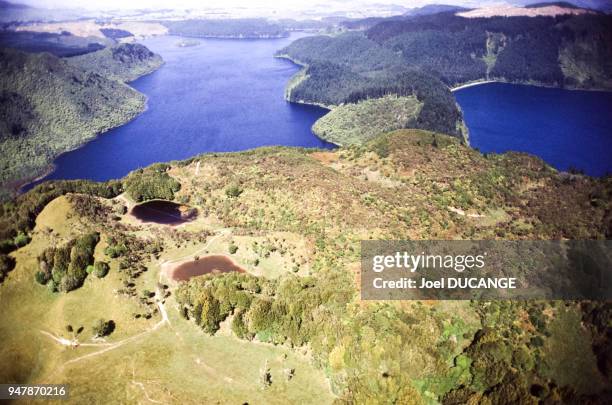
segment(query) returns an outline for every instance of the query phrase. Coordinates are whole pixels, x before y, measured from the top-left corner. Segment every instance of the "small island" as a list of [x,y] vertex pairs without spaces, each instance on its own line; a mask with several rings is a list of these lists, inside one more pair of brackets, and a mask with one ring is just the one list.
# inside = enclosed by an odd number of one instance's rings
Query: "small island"
[[176,46],[179,47],[193,47],[201,44],[200,43],[200,42],[196,40],[190,39],[185,39],[178,42],[177,42]]

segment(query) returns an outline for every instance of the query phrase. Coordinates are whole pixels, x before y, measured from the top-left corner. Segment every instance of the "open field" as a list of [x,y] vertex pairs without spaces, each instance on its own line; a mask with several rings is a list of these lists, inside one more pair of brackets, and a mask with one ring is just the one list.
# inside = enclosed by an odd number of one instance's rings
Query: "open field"
[[[206,337],[193,325],[179,318],[172,296],[164,303],[168,313],[167,321],[158,311],[151,319],[134,319],[133,314],[143,310],[136,301],[117,295],[123,276],[114,263],[108,276],[102,279],[89,276],[82,288],[66,294],[52,293],[34,282],[34,274],[37,268],[35,257],[46,246],[61,242],[85,228],[80,219],[74,216],[66,197],[60,197],[48,205],[38,218],[32,242],[15,253],[19,265],[0,290],[0,300],[3,309],[0,315],[0,336],[4,344],[0,353],[3,364],[13,364],[10,368],[0,367],[0,379],[4,382],[14,381],[55,383],[70,382],[70,403],[95,402],[99,401],[134,402],[150,401],[192,403],[212,402],[255,403],[330,403],[333,397],[322,372],[314,369],[307,355],[294,352],[288,348],[266,344],[252,344],[228,335]],[[99,318],[113,319],[117,325],[115,333],[104,339],[93,339],[91,326]],[[147,263],[150,270],[138,279],[139,288],[155,291],[160,274],[160,263]],[[183,248],[171,249],[159,260],[175,260],[204,246],[191,245]],[[267,390],[258,389],[260,369],[267,363],[275,383]],[[86,328],[77,338],[80,346],[63,345],[57,339],[73,340],[73,334],[65,330],[67,324],[73,325],[75,330],[82,325]],[[206,245],[211,252],[226,249],[226,241]],[[295,377],[288,381],[283,377],[283,369],[295,369]],[[105,245],[102,241],[96,249],[96,257],[103,256]]]

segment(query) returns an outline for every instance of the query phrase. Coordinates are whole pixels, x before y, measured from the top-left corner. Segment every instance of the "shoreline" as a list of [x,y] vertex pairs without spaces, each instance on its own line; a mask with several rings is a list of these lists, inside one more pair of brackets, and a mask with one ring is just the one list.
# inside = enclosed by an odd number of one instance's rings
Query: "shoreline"
[[7,189],[17,195],[21,195],[29,190],[24,190],[25,187],[42,180],[54,172],[57,168],[56,161],[65,154],[79,149],[102,136],[115,129],[121,127],[130,123],[149,110],[149,97],[131,85],[134,82],[144,77],[154,73],[164,66],[166,63],[163,59],[161,64],[155,68],[143,74],[132,80],[124,82],[120,82],[120,84],[133,90],[144,97],[144,102],[142,110],[137,112],[131,117],[127,121],[105,129],[95,134],[90,138],[80,143],[71,149],[63,151],[57,155],[56,155],[42,174],[36,176],[23,179],[19,179],[15,181],[13,186],[9,186]]
[[[55,156],[49,164],[49,168],[42,174],[33,179],[27,179],[19,181],[15,184],[21,184],[14,188],[13,189],[16,195],[21,195],[29,190],[22,190],[26,187],[43,179],[53,173],[57,168],[56,162],[61,156],[79,149],[91,142],[106,134],[112,130],[128,124],[133,121],[147,111],[148,107],[148,97],[142,93],[145,97],[145,108],[123,123],[108,128],[96,134],[73,148],[64,151]],[[131,88],[132,87],[124,83],[123,84]],[[57,179],[60,180],[71,180],[69,179]],[[23,182],[23,184],[19,183]]]
[[448,87],[451,93],[468,88],[476,86],[494,83],[498,83],[514,85],[531,86],[535,87],[574,91],[603,92],[612,92],[612,88],[585,88],[569,86],[564,87],[562,86],[537,82],[531,82],[511,81],[500,79],[483,79],[460,84],[453,87]]
[[492,80],[484,80],[480,81],[476,81],[470,82],[453,87],[449,87],[449,91],[453,92],[467,88],[486,84],[499,82],[500,81]]

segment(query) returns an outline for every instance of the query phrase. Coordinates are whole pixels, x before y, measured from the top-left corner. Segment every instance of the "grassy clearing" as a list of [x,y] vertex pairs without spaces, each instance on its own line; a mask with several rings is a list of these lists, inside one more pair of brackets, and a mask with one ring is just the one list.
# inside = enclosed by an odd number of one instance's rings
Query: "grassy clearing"
[[[36,257],[45,247],[62,242],[88,229],[90,224],[74,214],[67,197],[60,197],[51,202],[39,215],[31,244],[13,253],[19,263],[0,289],[0,301],[3,309],[0,314],[1,362],[12,367],[0,367],[0,380],[4,382],[22,382],[71,383],[70,403],[97,402],[142,402],[149,398],[165,402],[198,403],[208,402],[255,403],[330,403],[333,398],[322,372],[311,365],[309,358],[283,347],[243,342],[232,336],[221,336],[202,339],[201,331],[180,318],[172,296],[166,302],[171,323],[152,330],[162,317],[158,314],[150,319],[134,319],[133,314],[143,311],[137,301],[116,294],[126,276],[119,270],[117,260],[111,260],[111,270],[103,280],[90,275],[81,288],[67,293],[52,293],[45,287],[34,282],[34,274],[38,268]],[[152,262],[145,264],[151,269],[136,280],[138,291],[155,290],[159,276],[159,266]],[[114,320],[117,328],[105,341],[93,340],[92,325],[100,318]],[[196,242],[167,249],[160,260],[174,260],[202,249]],[[72,339],[74,335],[66,330],[68,323],[76,329],[82,325],[86,328],[77,338],[82,345],[75,349],[60,345],[41,330],[61,338]],[[268,362],[274,384],[265,390],[259,388],[260,369]],[[109,260],[103,253],[107,245],[103,236],[95,251],[95,258]],[[100,354],[95,354],[109,346],[87,346],[83,344],[115,344],[126,339],[126,343]],[[228,240],[221,239],[218,244],[211,243],[210,250],[227,250]],[[284,369],[296,369],[292,380],[286,379]],[[151,226],[146,226],[137,233],[151,233]],[[196,231],[202,224],[190,224],[192,231]]]
[[415,123],[423,106],[414,96],[406,97],[399,97],[390,95],[381,98],[365,100],[355,104],[346,104],[335,108],[316,122],[313,126],[313,132],[320,137],[336,144],[345,146],[367,142],[379,134],[406,127]]

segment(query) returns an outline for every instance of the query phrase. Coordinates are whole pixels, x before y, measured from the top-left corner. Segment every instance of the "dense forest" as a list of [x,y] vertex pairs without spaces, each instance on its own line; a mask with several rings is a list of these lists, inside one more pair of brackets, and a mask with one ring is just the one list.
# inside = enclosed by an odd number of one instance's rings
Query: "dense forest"
[[135,44],[125,43],[106,48],[99,51],[65,59],[67,62],[76,67],[97,73],[107,78],[124,82],[132,81],[159,68],[163,63],[161,56],[157,55],[141,44]]
[[3,118],[0,124],[0,186],[3,194],[20,181],[40,174],[58,154],[76,147],[100,133],[128,121],[145,109],[145,97],[122,82],[132,80],[159,67],[163,60],[141,45],[123,44],[89,54],[65,59],[59,58],[48,53],[30,54],[7,48],[0,50],[0,114]]
[[495,80],[580,88],[612,89],[612,16],[595,14],[582,16],[464,18],[455,16],[451,11],[430,15],[383,19],[365,31],[345,33],[337,36],[318,36],[299,39],[278,53],[306,67],[288,86],[288,98],[293,101],[322,104],[330,107],[391,94],[402,96],[415,95],[423,105],[419,118],[410,125],[461,137],[461,115],[448,88],[469,82],[483,80]]
[[[591,88],[610,88],[612,84],[612,71],[609,64],[612,57],[612,16],[597,14],[549,17],[516,17],[462,18],[448,12],[434,15],[382,22],[371,28],[365,33],[366,37],[383,47],[389,49],[402,56],[406,64],[415,65],[437,74],[446,84],[453,85],[477,79],[495,79],[524,82],[529,81],[552,85]],[[608,72],[602,77],[578,78],[581,73],[563,67],[573,63],[591,64],[590,70]],[[582,55],[571,51],[576,47],[583,49]]]
[[414,127],[433,130],[461,137],[463,133],[459,130],[462,121],[461,114],[448,87],[436,77],[418,68],[407,66],[402,59],[389,49],[380,46],[360,33],[349,33],[336,37],[309,37],[298,40],[279,52],[279,56],[285,56],[306,65],[305,78],[291,86],[288,96],[291,101],[317,103],[332,106],[348,103],[354,103],[371,98],[376,98],[391,94],[402,96],[415,96],[423,106],[417,119],[413,121]]
[[200,19],[173,21],[163,21],[163,23],[169,30],[169,34],[191,37],[230,38],[276,38],[287,37],[288,33],[282,25],[260,18],[246,18],[242,19]]

